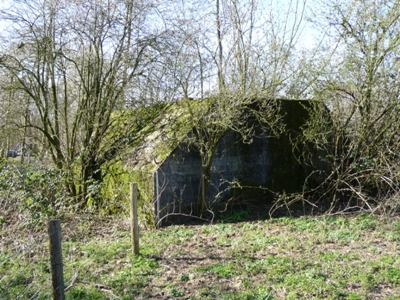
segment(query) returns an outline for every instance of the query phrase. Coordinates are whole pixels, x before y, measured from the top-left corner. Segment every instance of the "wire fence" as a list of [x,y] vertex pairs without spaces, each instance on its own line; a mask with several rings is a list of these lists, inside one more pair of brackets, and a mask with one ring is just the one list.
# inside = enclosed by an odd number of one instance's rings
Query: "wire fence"
[[[132,256],[129,226],[129,218],[116,221],[110,217],[90,215],[63,216],[61,224],[62,238],[62,255],[64,279],[63,285],[67,299],[120,299],[124,293],[118,290],[124,285],[127,278],[136,284],[140,284],[139,280],[146,275],[136,275],[135,268],[132,268],[132,261],[146,264],[148,262]],[[49,229],[46,221],[34,225],[30,222],[27,226],[24,218],[21,214],[20,219],[6,216],[6,222],[0,225],[0,300],[29,299],[53,299],[52,272]],[[141,272],[142,266],[137,265],[137,272]],[[101,228],[97,225],[102,222]]]
[[51,276],[50,252],[49,247],[49,236],[47,226],[47,220],[52,212],[47,204],[55,197],[56,191],[52,183],[36,165],[24,165],[0,162],[0,299],[51,299],[53,294]]
[[114,299],[119,298],[113,294],[125,295],[124,287],[127,276],[139,285],[142,275],[133,276],[134,272],[140,273],[140,266],[132,269],[129,215],[119,218],[87,212],[80,214],[72,207],[64,206],[66,202],[54,182],[54,178],[34,166],[24,166],[16,164],[0,164],[0,300],[15,299],[53,299],[52,273],[49,242],[48,219],[60,218],[62,231],[62,255],[64,270],[64,287],[68,299]]
[[45,299],[51,298],[52,292],[51,285],[51,281],[42,274],[49,274],[49,264],[45,262],[49,256],[48,241],[48,237],[42,226],[38,225],[30,228],[17,231],[15,227],[12,232],[4,228],[3,223],[0,240],[0,299],[36,299],[40,298]]

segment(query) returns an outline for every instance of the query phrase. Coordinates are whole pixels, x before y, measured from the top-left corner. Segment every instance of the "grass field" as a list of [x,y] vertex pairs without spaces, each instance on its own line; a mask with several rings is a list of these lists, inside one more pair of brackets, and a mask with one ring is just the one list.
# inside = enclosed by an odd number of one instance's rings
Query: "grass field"
[[[192,226],[174,226],[152,231],[141,231],[141,255],[136,257],[131,254],[128,217],[79,216],[75,215],[62,218],[64,273],[67,299],[400,299],[400,219],[392,217],[381,217],[364,215],[352,216],[328,216],[272,219],[261,221]],[[51,282],[47,233],[46,226],[26,225],[16,217],[10,218],[3,216],[1,220],[0,285],[0,299],[51,299]]]

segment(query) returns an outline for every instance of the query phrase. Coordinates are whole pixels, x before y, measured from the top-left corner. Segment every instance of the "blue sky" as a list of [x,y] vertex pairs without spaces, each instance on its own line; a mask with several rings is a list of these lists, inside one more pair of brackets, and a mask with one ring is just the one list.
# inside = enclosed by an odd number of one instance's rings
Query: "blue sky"
[[[316,7],[317,0],[260,0],[260,5],[267,7],[271,7],[270,5],[272,2],[272,7],[279,12],[280,16],[284,16],[288,10],[288,6],[292,3],[293,4],[299,1],[300,5],[306,1],[306,15],[310,15]],[[313,30],[311,25],[304,20],[302,33],[301,37],[298,42],[298,48],[309,49],[313,48],[313,45],[317,42],[316,38],[316,34],[315,30]],[[0,0],[0,9],[4,10],[10,6],[13,1],[11,0]],[[6,27],[3,21],[0,18],[0,30],[3,31]]]

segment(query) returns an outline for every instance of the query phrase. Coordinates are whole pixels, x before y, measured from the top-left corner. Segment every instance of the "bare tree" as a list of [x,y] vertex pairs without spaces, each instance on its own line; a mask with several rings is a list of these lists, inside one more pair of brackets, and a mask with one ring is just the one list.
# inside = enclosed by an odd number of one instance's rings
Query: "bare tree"
[[[200,215],[209,208],[208,190],[211,183],[211,174],[212,162],[220,139],[230,130],[239,133],[245,142],[250,142],[254,128],[248,126],[248,119],[252,118],[270,129],[279,123],[278,105],[270,100],[275,97],[279,96],[279,92],[285,89],[284,85],[296,74],[294,64],[289,63],[294,52],[294,46],[297,41],[304,18],[304,1],[294,1],[288,11],[286,18],[280,20],[272,11],[264,10],[259,1],[217,0],[208,2],[196,3],[203,9],[196,9],[197,14],[201,12],[200,17],[186,19],[184,13],[178,15],[183,16],[179,21],[175,19],[171,27],[175,29],[173,36],[177,39],[171,55],[168,64],[174,72],[172,77],[176,78],[177,82],[195,84],[199,79],[201,88],[201,95],[205,95],[203,87],[208,85],[209,98],[200,105],[203,117],[193,123],[195,137],[192,141],[200,155],[202,172],[197,213]],[[181,105],[187,105],[189,111],[192,106],[189,100],[181,101]],[[274,23],[270,21],[270,16],[275,16]],[[291,16],[296,16],[295,22],[291,21]],[[207,71],[209,75],[211,69],[211,76],[204,75]],[[198,76],[195,80],[191,74]],[[190,94],[184,92],[186,98]],[[197,115],[199,111],[192,111]]]
[[115,152],[111,143],[108,148],[102,143],[110,128],[112,112],[123,105],[127,85],[142,72],[144,66],[151,61],[144,57],[149,46],[155,42],[155,37],[143,29],[145,18],[151,8],[150,4],[128,1],[98,1],[91,3],[87,2],[39,1],[21,1],[10,10],[2,11],[2,18],[8,20],[11,30],[4,38],[9,40],[3,47],[0,66],[12,76],[17,83],[14,88],[28,96],[39,116],[39,123],[30,122],[26,125],[41,132],[47,148],[56,167],[64,172],[69,193],[77,198],[82,205],[89,195],[89,186],[102,180],[101,166],[110,158],[110,149]]
[[383,199],[387,199],[398,193],[400,174],[397,167],[399,160],[398,152],[399,138],[398,114],[400,110],[399,101],[400,92],[397,71],[399,67],[400,41],[400,2],[390,0],[373,0],[354,3],[346,1],[333,1],[326,4],[325,23],[330,25],[327,33],[334,44],[338,44],[336,54],[325,69],[325,75],[320,77],[316,93],[321,99],[325,99],[332,111],[334,127],[332,133],[335,138],[335,147],[332,154],[335,158],[334,165],[335,175],[331,176],[330,187],[335,199],[345,199],[348,206],[356,206],[370,210]]

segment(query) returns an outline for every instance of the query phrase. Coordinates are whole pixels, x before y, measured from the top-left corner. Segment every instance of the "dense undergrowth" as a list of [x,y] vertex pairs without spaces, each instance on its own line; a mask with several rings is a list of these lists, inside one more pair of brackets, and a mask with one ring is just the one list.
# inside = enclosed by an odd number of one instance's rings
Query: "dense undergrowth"
[[0,206],[8,210],[15,210],[22,214],[27,223],[40,223],[43,225],[49,217],[61,216],[66,213],[73,213],[78,212],[82,213],[91,212],[106,214],[120,213],[128,211],[127,207],[129,192],[129,181],[123,168],[115,164],[107,170],[105,178],[103,182],[89,184],[88,192],[84,207],[66,192],[65,185],[66,176],[59,170],[49,167],[47,163],[36,159],[30,162],[21,163],[19,158],[16,159],[0,160]]

